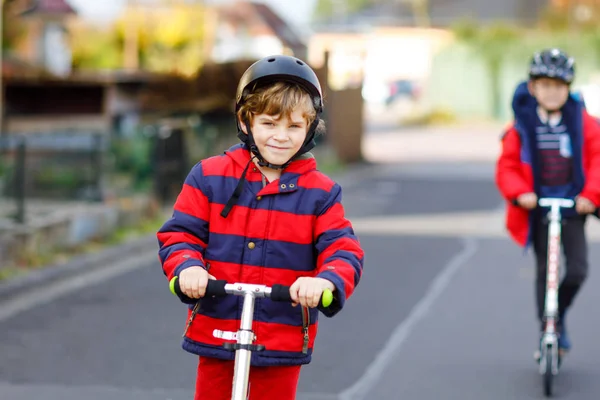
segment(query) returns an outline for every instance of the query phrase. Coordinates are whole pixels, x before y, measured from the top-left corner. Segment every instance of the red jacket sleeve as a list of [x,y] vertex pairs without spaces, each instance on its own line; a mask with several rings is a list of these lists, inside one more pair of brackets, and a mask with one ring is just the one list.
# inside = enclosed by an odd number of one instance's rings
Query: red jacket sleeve
[[583,125],[584,137],[585,161],[587,165],[586,171],[585,184],[583,189],[580,195],[592,201],[596,206],[600,206],[600,126],[598,122],[595,118],[584,111]]
[[496,166],[495,180],[499,190],[504,198],[510,201],[515,199],[522,194],[533,191],[533,189],[526,179],[523,169],[521,158],[521,140],[519,134],[513,125],[507,131],[502,139],[502,146],[501,153],[497,161]]
[[341,310],[345,302],[352,294],[359,281],[362,274],[364,253],[350,223],[345,217],[345,213],[341,201],[341,188],[338,184],[334,184],[321,211],[317,215],[314,233],[316,248],[318,253],[317,264],[317,276],[331,281],[336,286],[336,292],[333,304],[324,309],[319,308],[325,315],[331,317]]
[[181,191],[176,200],[172,217],[161,227],[157,234],[159,245],[159,257],[164,273],[169,280],[187,267],[196,266],[206,267],[204,260],[204,253],[208,243],[209,221],[209,202],[202,185],[203,179],[202,164],[198,163],[190,172],[186,178]]

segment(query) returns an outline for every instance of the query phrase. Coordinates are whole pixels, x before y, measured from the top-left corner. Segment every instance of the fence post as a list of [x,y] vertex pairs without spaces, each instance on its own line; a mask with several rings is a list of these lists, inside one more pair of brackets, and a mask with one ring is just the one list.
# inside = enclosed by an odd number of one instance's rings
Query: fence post
[[95,192],[95,199],[101,201],[103,196],[102,195],[102,185],[103,163],[102,159],[103,153],[103,133],[95,133],[93,136],[93,145],[91,161],[92,175],[92,181],[94,186]]
[[165,176],[165,170],[166,138],[167,134],[162,130],[168,129],[166,127],[158,126],[157,133],[154,138],[154,171],[155,189],[157,197],[161,204],[165,203],[168,196],[167,192],[168,192]]
[[24,223],[26,210],[25,209],[26,165],[26,141],[24,137],[20,137],[17,148],[16,157],[16,164],[14,181],[15,187],[15,199],[17,204],[16,221],[20,223]]

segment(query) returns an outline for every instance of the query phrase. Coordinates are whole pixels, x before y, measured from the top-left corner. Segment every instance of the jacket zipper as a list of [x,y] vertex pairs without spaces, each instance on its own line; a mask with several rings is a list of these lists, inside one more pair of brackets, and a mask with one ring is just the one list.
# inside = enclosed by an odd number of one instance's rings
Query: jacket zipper
[[200,301],[198,301],[195,305],[189,318],[182,336],[184,339],[189,329],[190,328],[195,317],[200,308]]
[[303,325],[302,329],[303,337],[303,344],[302,351],[303,355],[308,353],[309,338],[309,334],[310,316],[309,311],[307,307],[302,307],[302,313]]

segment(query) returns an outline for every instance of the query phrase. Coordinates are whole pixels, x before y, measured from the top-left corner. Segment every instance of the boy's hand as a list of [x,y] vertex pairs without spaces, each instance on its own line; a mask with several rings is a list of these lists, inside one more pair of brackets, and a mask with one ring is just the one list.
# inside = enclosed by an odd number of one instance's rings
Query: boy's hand
[[536,194],[532,192],[528,192],[530,193],[525,193],[518,196],[517,199],[517,203],[522,207],[529,210],[533,209],[537,207],[538,198]]
[[577,196],[575,201],[576,201],[575,207],[577,212],[580,214],[590,214],[595,212],[596,208],[596,207],[593,202],[586,198],[585,197]]
[[290,294],[293,301],[293,306],[297,306],[299,304],[305,307],[314,308],[319,305],[323,291],[327,289],[334,291],[336,286],[330,281],[322,278],[314,277],[299,277],[290,288]]
[[215,277],[211,275],[203,268],[199,266],[193,266],[183,270],[179,275],[179,283],[181,290],[187,297],[195,299],[202,298],[205,294],[206,287],[209,279],[215,279]]

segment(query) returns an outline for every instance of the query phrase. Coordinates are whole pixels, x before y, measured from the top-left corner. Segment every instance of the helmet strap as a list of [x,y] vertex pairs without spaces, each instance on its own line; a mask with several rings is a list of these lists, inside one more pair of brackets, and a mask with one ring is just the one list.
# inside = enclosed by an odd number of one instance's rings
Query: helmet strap
[[278,170],[284,169],[291,164],[291,162],[303,154],[311,150],[316,144],[314,140],[315,134],[319,121],[319,114],[317,114],[316,118],[311,124],[308,130],[306,138],[302,146],[295,155],[291,157],[286,163],[279,165],[270,163],[264,159],[257,146],[254,139],[249,121],[245,120],[243,121],[246,128],[247,135],[240,128],[238,131],[238,138],[247,144],[250,151],[257,160],[257,164],[262,167]]

